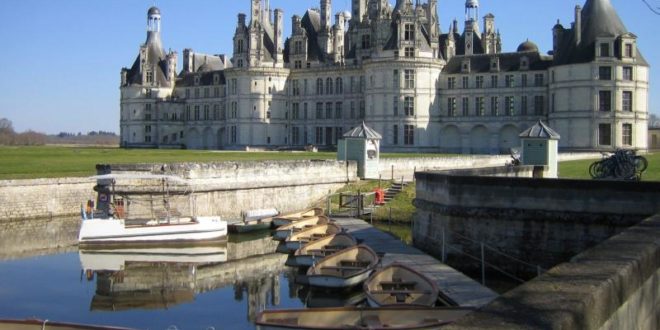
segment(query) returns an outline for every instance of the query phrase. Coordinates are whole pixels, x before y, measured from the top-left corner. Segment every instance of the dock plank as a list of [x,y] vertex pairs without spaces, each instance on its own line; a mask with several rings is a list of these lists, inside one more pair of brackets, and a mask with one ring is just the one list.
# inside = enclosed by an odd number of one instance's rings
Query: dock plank
[[462,307],[482,307],[498,297],[498,294],[462,273],[446,265],[420,250],[405,244],[387,233],[380,231],[361,219],[337,217],[333,219],[359,241],[369,246],[376,252],[384,255],[382,259],[382,265],[388,265],[395,262],[408,266],[416,270],[434,280],[443,294]]

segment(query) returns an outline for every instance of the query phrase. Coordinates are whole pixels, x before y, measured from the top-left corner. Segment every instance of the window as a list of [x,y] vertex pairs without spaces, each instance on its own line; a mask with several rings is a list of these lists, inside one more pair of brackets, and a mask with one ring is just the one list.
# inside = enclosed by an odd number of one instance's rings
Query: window
[[414,48],[412,47],[405,47],[404,52],[404,56],[408,58],[412,58],[416,56],[415,55]]
[[545,111],[545,105],[544,96],[540,95],[538,95],[534,97],[534,103],[535,115],[543,115]]
[[464,89],[468,89],[469,87],[469,76],[468,78],[467,76],[462,78],[462,88]]
[[633,110],[633,95],[632,91],[624,91],[622,94],[622,110],[626,112],[632,112]]
[[336,94],[343,94],[343,79],[341,78],[336,78],[336,89],[335,87]]
[[231,91],[232,95],[236,95],[237,93],[237,78],[236,80],[235,78],[231,80]]
[[209,88],[204,88],[204,98],[209,98],[210,96],[210,92]]
[[145,117],[144,115],[145,121],[149,121],[152,120],[151,110],[152,108],[152,104],[145,104]]
[[303,52],[303,45],[302,41],[295,41],[294,44],[294,54],[302,54]]
[[498,116],[499,114],[499,98],[497,97],[491,97],[491,116]]
[[505,97],[505,111],[507,116],[513,116],[515,112],[514,106],[515,104],[515,100],[513,96],[509,96]]
[[323,127],[316,127],[315,130],[315,143],[318,144],[322,144],[324,143],[323,138]]
[[146,125],[145,128],[145,133],[151,133],[151,127],[150,125]]
[[552,93],[551,98],[551,112],[553,112],[553,114],[556,110],[556,98],[555,93]]
[[521,99],[521,115],[527,115],[528,102],[527,101],[527,96],[522,96]]
[[300,144],[300,128],[298,127],[292,127],[292,136],[291,140],[292,144],[296,145]]
[[403,86],[407,89],[414,89],[415,87],[415,71],[411,69],[406,69],[404,72],[404,78],[405,86]]
[[194,97],[196,98],[200,98],[200,92],[199,88],[195,88],[194,91]]
[[522,87],[527,87],[527,85],[528,79],[527,74],[522,74],[521,77],[521,83]]
[[304,103],[303,106],[304,110],[303,111],[303,119],[308,119],[308,103]]
[[364,119],[366,115],[366,111],[365,103],[364,101],[360,101],[359,107],[359,119]]
[[301,69],[302,67],[302,61],[298,60],[297,60],[295,61],[294,62],[294,69]]
[[491,77],[491,88],[497,88],[498,86],[498,76],[494,75],[492,76]]
[[208,105],[204,105],[204,120],[209,120],[210,118],[210,106]]
[[599,124],[598,129],[598,140],[600,145],[611,145],[611,125],[609,124]]
[[300,104],[298,103],[292,103],[292,120],[296,120],[300,119]]
[[335,118],[337,119],[341,119],[343,116],[343,106],[342,102],[336,102],[335,105]]
[[146,143],[150,143],[151,141],[151,136],[145,136],[145,141]]
[[507,75],[505,78],[505,87],[512,88],[510,87],[515,87],[514,84],[514,76],[512,75]]
[[599,111],[611,111],[611,92],[609,91],[599,91]]
[[215,120],[219,120],[220,118],[220,106],[217,104],[214,105],[213,114],[213,119]]
[[332,119],[333,109],[333,103],[331,102],[327,102],[326,105],[326,111],[325,115],[326,119]]
[[237,143],[237,126],[231,126],[230,133],[230,143],[235,144]]
[[412,125],[404,125],[404,144],[407,145],[414,145],[414,126]]
[[239,67],[243,67],[243,60],[241,59],[240,58],[237,62],[237,66]]
[[406,116],[414,116],[415,114],[415,106],[414,97],[410,96],[406,96],[405,98],[404,96],[404,111]]
[[611,80],[612,78],[612,68],[608,66],[602,66],[600,67],[599,68],[599,80]]
[[625,57],[632,58],[633,56],[633,45],[628,43],[626,44],[625,45],[625,49],[624,51]]
[[332,95],[333,93],[333,79],[331,78],[327,78],[326,81],[326,94],[328,95]]
[[630,146],[632,145],[632,124],[623,124],[622,127],[622,141],[623,145]]
[[394,145],[398,145],[398,125],[393,125],[392,143]]
[[405,24],[404,29],[404,41],[414,41],[415,39],[415,28],[414,24]]
[[350,118],[353,119],[355,118],[355,103],[356,102],[352,101],[350,103]]
[[317,102],[316,105],[316,119],[323,119],[323,103],[319,102]]
[[233,119],[237,118],[237,102],[232,102],[231,107],[231,118]]
[[609,43],[601,43],[599,47],[600,49],[600,56],[603,57],[609,57],[610,55],[610,50]]
[[244,40],[241,39],[237,41],[237,53],[243,53],[244,49]]
[[633,68],[631,67],[623,67],[623,80],[628,81],[632,81],[633,79]]
[[462,116],[469,116],[469,99],[466,97],[465,96],[462,100]]
[[370,35],[363,35],[362,38],[362,45],[361,43],[362,49],[369,49],[371,47],[370,40]]
[[399,70],[393,70],[393,87],[398,88],[400,85]]
[[476,83],[476,88],[483,88],[484,84],[484,77],[482,76],[477,76],[475,81]]
[[542,74],[535,74],[534,78],[534,82],[536,87],[542,87],[544,84],[544,75]]
[[147,71],[146,74],[146,82],[149,83],[153,83],[154,79],[154,75],[152,71]]
[[214,90],[214,98],[216,98],[220,97],[220,89],[219,87],[215,87]]
[[151,98],[152,96],[152,89],[146,89],[145,92],[145,97],[147,98]]
[[398,116],[399,101],[399,97],[397,96],[393,96],[393,114],[394,116]]
[[293,80],[292,83],[292,93],[295,97],[296,96],[300,95],[300,90],[299,81],[297,80]]
[[448,109],[448,115],[449,117],[453,117],[457,116],[456,109],[456,98],[452,97],[451,97],[449,98],[448,99],[447,105]]
[[194,120],[198,121],[199,119],[200,121],[200,109],[198,105],[194,106]]
[[317,89],[316,92],[317,95],[323,95],[323,80],[322,78],[318,78],[316,84]]
[[190,98],[190,89],[186,89],[185,92],[185,98],[188,98],[186,99]]
[[456,85],[456,78],[454,77],[448,77],[447,82],[447,89],[455,89]]
[[475,112],[477,116],[485,116],[485,104],[484,97],[476,97],[475,100]]

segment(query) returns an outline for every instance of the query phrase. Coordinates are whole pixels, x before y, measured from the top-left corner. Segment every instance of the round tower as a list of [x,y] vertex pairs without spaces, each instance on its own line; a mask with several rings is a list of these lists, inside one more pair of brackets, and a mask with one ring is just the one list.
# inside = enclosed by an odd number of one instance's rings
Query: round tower
[[148,11],[148,27],[147,25],[148,32],[160,32],[161,22],[161,13],[159,9],[159,8],[155,7],[151,7]]
[[466,0],[465,8],[466,20],[467,21],[471,21],[475,22],[478,20],[479,12],[479,1],[477,0]]

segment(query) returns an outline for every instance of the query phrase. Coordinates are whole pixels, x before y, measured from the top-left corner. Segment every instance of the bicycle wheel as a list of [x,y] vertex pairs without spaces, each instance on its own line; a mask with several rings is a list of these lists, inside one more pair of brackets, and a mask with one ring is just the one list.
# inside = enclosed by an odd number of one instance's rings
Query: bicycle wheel
[[644,172],[647,168],[648,166],[648,162],[646,158],[642,156],[635,156],[634,160],[636,171],[640,172],[640,173]]
[[632,164],[628,162],[618,163],[614,170],[614,172],[615,178],[619,179],[630,180],[635,177],[635,166]]

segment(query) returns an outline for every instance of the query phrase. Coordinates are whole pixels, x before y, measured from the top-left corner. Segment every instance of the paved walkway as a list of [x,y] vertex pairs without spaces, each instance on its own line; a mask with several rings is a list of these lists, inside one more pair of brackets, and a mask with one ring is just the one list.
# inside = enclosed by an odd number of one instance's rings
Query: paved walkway
[[363,220],[352,218],[337,218],[335,220],[353,236],[379,253],[385,255],[382,259],[382,264],[387,265],[395,261],[410,267],[435,280],[442,294],[461,307],[482,307],[498,297],[498,294],[458,271],[444,264],[436,259],[413,247],[407,245],[392,236],[373,227]]

